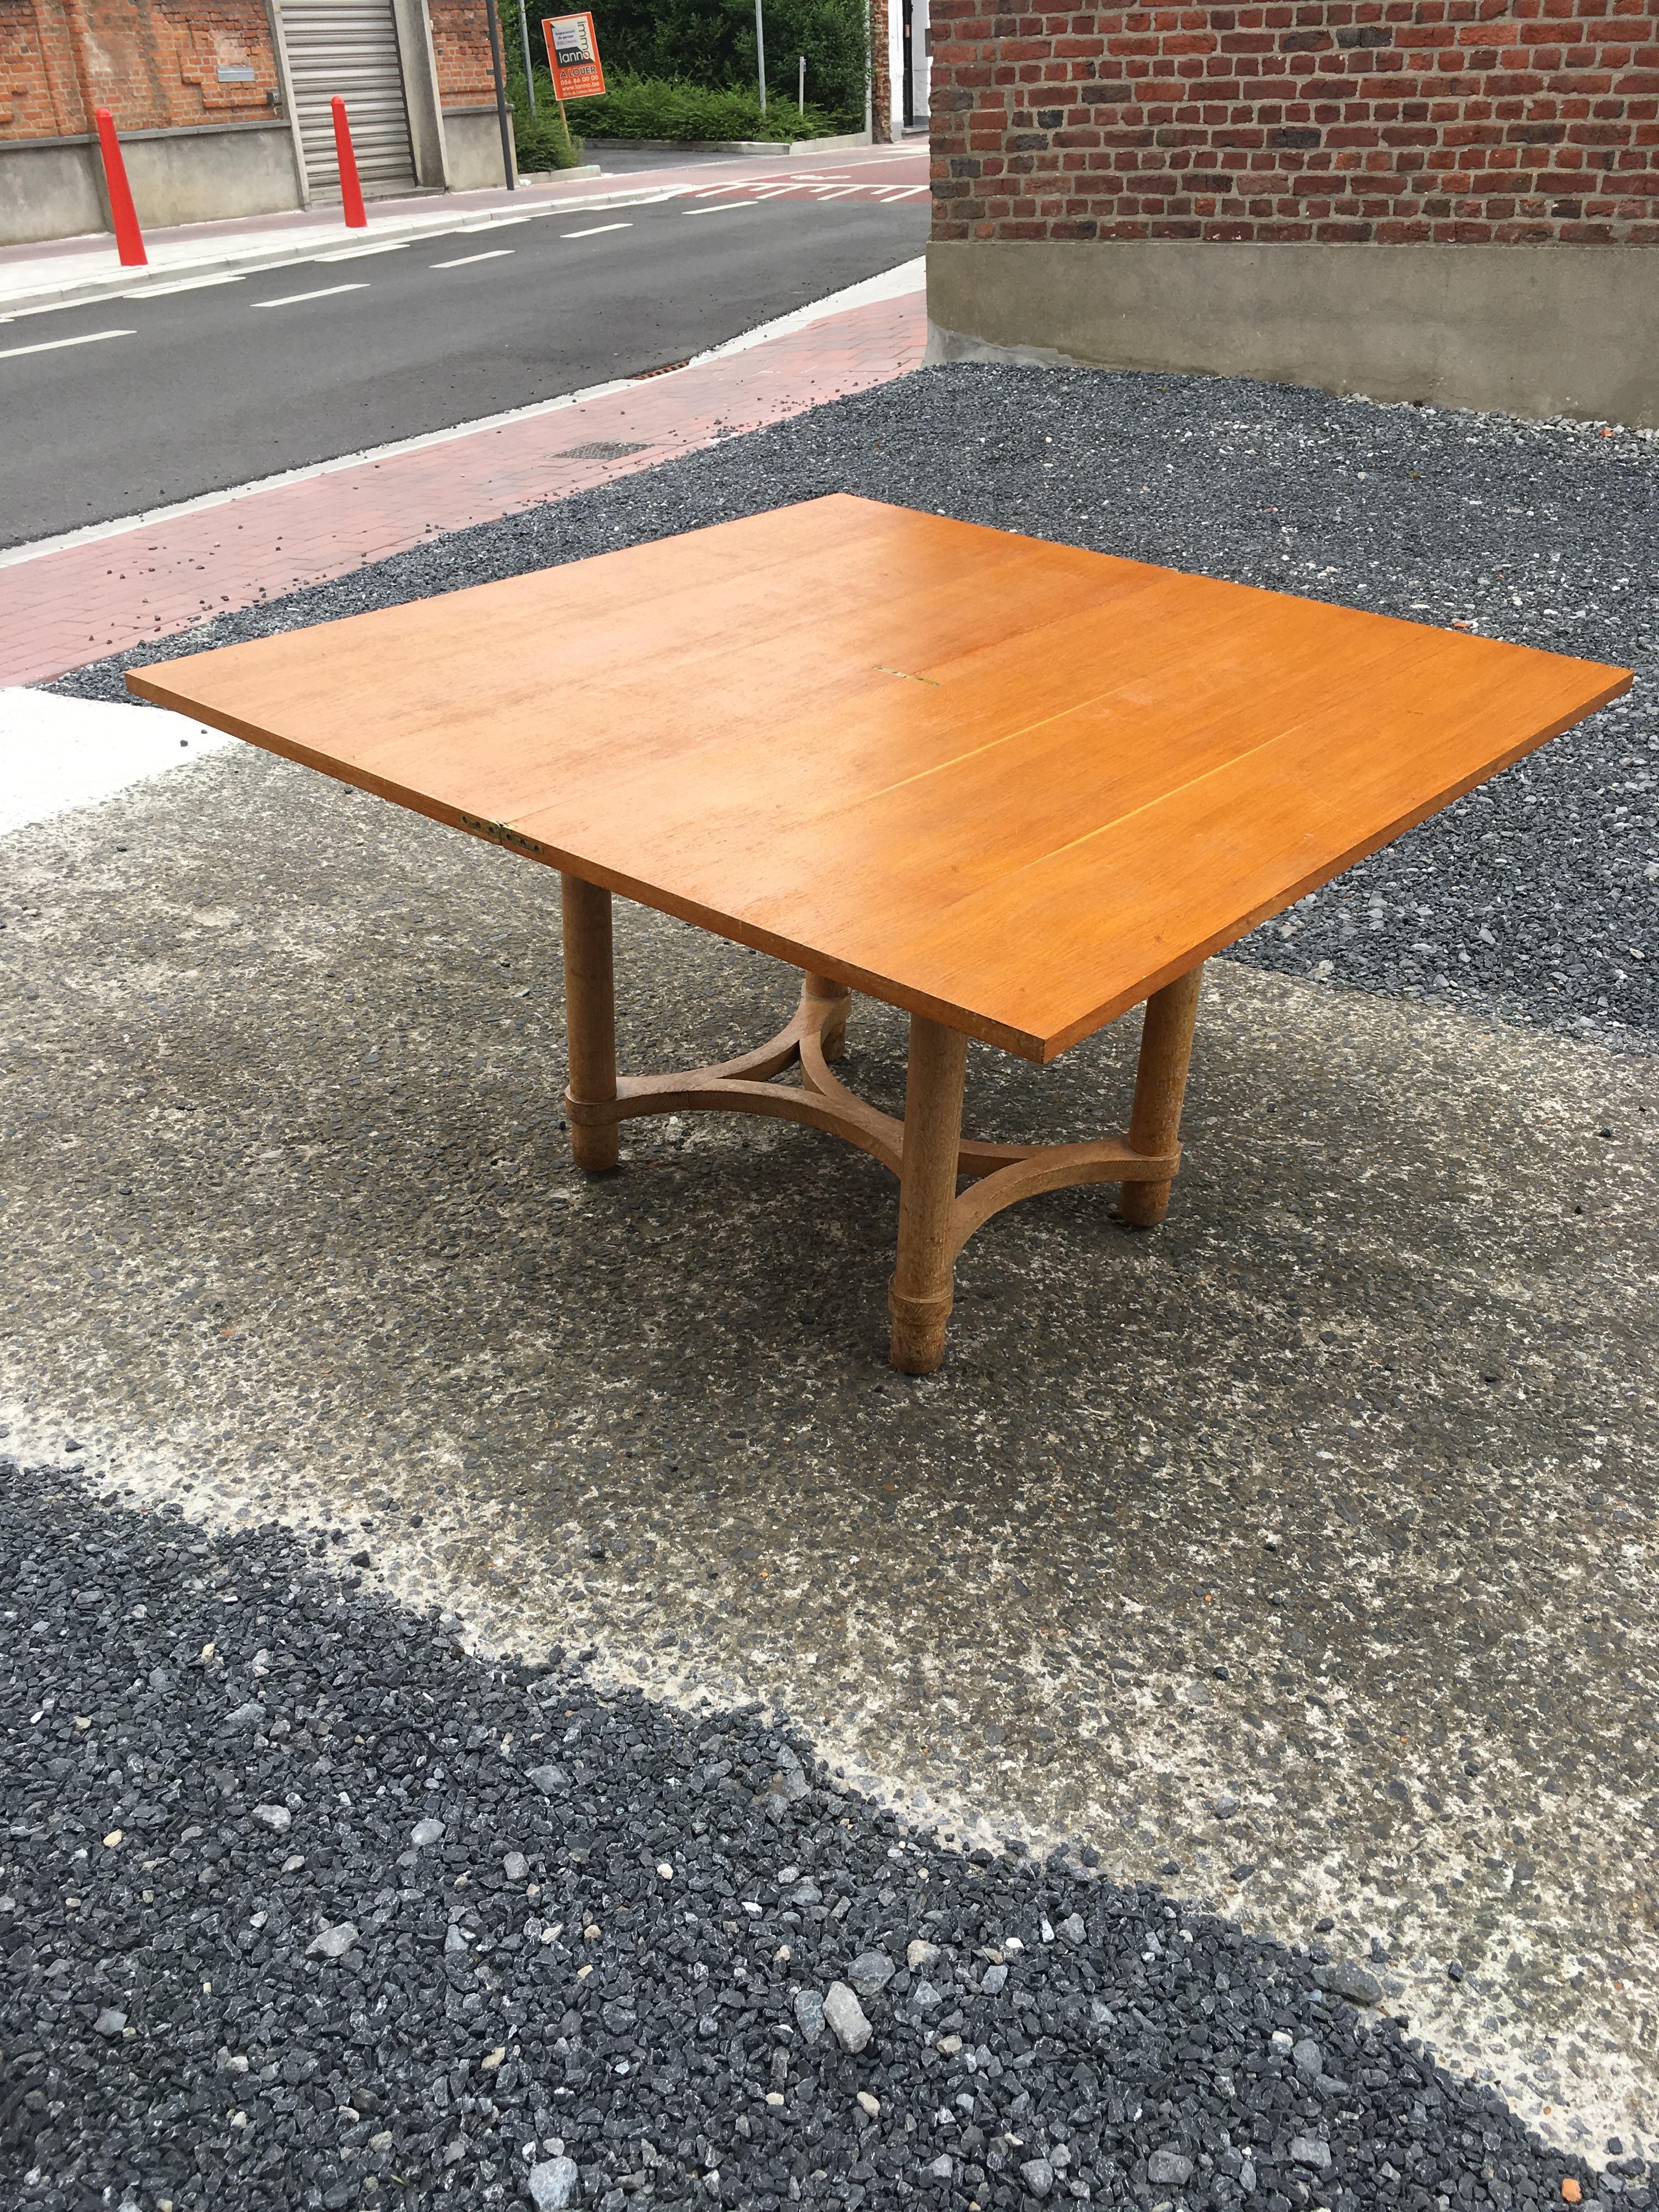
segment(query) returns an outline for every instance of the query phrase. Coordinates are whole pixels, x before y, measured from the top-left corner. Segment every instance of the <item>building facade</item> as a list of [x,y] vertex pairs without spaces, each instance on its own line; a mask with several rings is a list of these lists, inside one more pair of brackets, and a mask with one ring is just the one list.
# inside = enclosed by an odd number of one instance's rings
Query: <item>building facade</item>
[[485,0],[0,0],[0,243],[20,243],[96,231],[109,225],[94,121],[96,108],[108,107],[119,131],[140,222],[160,225],[288,210],[339,198],[330,100],[345,98],[364,191],[373,194],[501,184],[502,173]]
[[933,358],[993,357],[1250,374],[1371,396],[1659,425],[1659,0],[1272,0],[1272,4],[1067,8],[1044,14],[998,14],[988,0],[933,0],[933,236],[928,256]]

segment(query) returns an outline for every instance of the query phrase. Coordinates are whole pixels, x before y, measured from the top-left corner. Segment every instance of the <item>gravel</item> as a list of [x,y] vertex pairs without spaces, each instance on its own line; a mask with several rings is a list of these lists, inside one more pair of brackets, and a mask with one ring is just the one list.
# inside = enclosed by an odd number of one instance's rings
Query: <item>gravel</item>
[[[1034,2202],[1251,2208],[1251,2212],[1524,2206],[1613,2200],[1584,2162],[1532,2139],[1489,2088],[1439,2073],[1392,2021],[1325,1990],[1311,1955],[1241,1931],[1145,1884],[1118,1887],[1066,1857],[959,1852],[836,1788],[808,1742],[759,1708],[693,1716],[587,1685],[580,1654],[489,1665],[457,1649],[451,1620],[404,1614],[274,1528],[216,1540],[174,1513],[94,1504],[72,1474],[0,1461],[0,2174],[9,2206],[295,2208],[462,2203],[777,2207],[793,2203],[1018,2211]],[[939,2010],[920,2010],[908,1962],[861,2000],[843,1978],[863,1955],[902,1956],[924,1942]],[[1652,2192],[1614,2144],[1617,2194],[1640,2212]],[[569,1781],[550,1798],[530,1778],[556,1748]],[[410,1854],[415,1817],[444,1821],[443,1842]],[[259,1721],[227,1741],[218,1717],[252,1701]],[[279,1838],[255,1814],[280,1803],[293,1820]],[[862,2049],[845,2049],[852,2006],[868,2027]],[[1317,2079],[1294,2063],[1306,2040],[1323,2060]],[[769,1786],[781,1770],[804,1778],[789,1801]]]
[[[167,648],[186,652],[483,581],[841,489],[1139,558],[1634,667],[1639,681],[1631,697],[1510,770],[1246,939],[1235,956],[1265,967],[1443,1001],[1649,1052],[1659,1042],[1659,743],[1651,702],[1659,629],[1659,445],[1650,433],[1367,402],[1242,380],[958,366],[921,373],[561,502],[446,537],[289,599],[231,612]],[[66,678],[57,688],[82,696],[118,696],[124,667],[166,656],[155,642]]]

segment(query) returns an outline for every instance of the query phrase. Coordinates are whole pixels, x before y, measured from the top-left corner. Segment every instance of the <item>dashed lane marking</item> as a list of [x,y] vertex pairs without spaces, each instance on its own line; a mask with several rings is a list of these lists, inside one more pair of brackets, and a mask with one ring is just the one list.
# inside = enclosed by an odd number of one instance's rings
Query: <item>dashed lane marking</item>
[[367,280],[356,282],[287,295],[273,300],[258,301],[252,303],[258,308],[279,307],[321,299],[368,287]]
[[434,270],[445,270],[468,265],[498,258],[510,258],[515,250],[508,248],[495,248],[429,264]]
[[131,330],[107,330],[78,336],[0,350],[0,360],[135,335]]
[[179,293],[239,283],[245,280],[245,272],[228,272],[184,278],[165,284],[150,286],[120,295],[125,299],[138,301],[168,296]]
[[312,258],[318,263],[334,263],[406,250],[413,241],[407,240],[397,240],[379,243],[358,245],[320,253]]
[[569,233],[561,234],[561,237],[565,240],[583,239],[632,227],[630,222],[621,222],[595,227]]

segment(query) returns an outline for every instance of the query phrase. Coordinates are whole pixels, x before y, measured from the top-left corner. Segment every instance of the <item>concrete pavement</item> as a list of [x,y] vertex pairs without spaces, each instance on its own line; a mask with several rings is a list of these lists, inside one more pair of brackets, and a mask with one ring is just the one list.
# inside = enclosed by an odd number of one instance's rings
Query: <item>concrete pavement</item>
[[[1071,1191],[1015,1209],[969,1248],[945,1370],[908,1383],[882,1358],[894,1192],[878,1167],[811,1132],[719,1117],[642,1126],[617,1176],[587,1184],[557,1127],[562,1066],[556,880],[542,871],[280,763],[239,750],[7,840],[0,976],[9,1012],[0,1234],[16,1266],[0,1295],[0,1419],[25,1462],[78,1449],[112,1497],[227,1524],[362,1525],[394,1593],[453,1609],[479,1650],[593,1649],[595,1671],[689,1705],[756,1698],[786,1707],[860,1784],[964,1834],[1084,1838],[1114,1873],[1163,1887],[1358,1961],[1454,2068],[1486,2069],[1541,2131],[1593,2154],[1655,2148],[1654,1744],[1659,1632],[1645,1521],[1659,1364],[1651,1260],[1659,1107],[1652,1064],[1447,1012],[1212,963],[1176,1208],[1156,1238],[1117,1227],[1107,1192]],[[628,1066],[714,1060],[769,1032],[792,990],[774,965],[622,905],[618,977]],[[970,1115],[985,1132],[1080,1136],[1120,1110],[1132,1066],[1133,1021],[1043,1072],[975,1050]],[[901,1024],[860,1001],[847,1073],[887,1102],[902,1091]]]

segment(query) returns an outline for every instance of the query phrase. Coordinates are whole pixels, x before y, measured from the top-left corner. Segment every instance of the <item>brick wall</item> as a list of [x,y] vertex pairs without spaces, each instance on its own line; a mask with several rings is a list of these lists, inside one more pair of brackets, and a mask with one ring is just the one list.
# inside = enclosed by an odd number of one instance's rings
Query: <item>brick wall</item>
[[122,130],[162,128],[264,118],[281,112],[272,102],[279,81],[263,0],[194,0],[191,5],[153,9],[126,0],[0,0],[0,144],[9,139],[78,135],[92,129],[94,107],[106,105]]
[[[484,0],[431,0],[429,13],[441,106],[446,109],[493,105],[495,94]],[[532,5],[530,14],[532,41],[540,41],[540,18]]]
[[1184,239],[1395,244],[1659,245],[1659,0],[1293,0],[1293,4],[1107,8],[1030,15],[998,15],[982,0],[933,0],[933,237],[944,240]]

